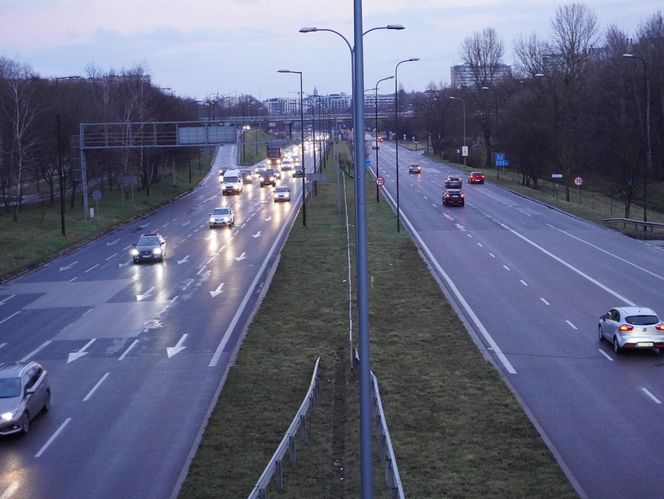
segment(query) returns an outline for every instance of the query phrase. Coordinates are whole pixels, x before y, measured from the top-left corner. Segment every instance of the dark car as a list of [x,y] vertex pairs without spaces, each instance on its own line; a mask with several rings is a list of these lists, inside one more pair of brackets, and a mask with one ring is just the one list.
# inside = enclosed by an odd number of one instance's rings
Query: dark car
[[242,178],[242,182],[245,184],[251,184],[253,181],[253,173],[251,169],[241,169],[240,171]]
[[414,163],[409,166],[409,173],[413,174],[420,174],[421,172],[421,165],[418,163]]
[[276,186],[276,172],[271,169],[266,169],[259,173],[259,181],[261,187],[268,185]]
[[465,202],[464,201],[464,195],[460,189],[447,189],[443,195],[442,202],[444,206],[464,206]]
[[469,184],[477,183],[480,184],[484,184],[485,178],[484,174],[481,172],[472,172],[468,175],[467,182]]
[[304,177],[305,175],[304,169],[298,168],[294,170],[293,171],[293,177]]
[[158,233],[142,234],[131,250],[131,254],[133,258],[134,263],[138,263],[142,261],[163,261],[166,250],[166,246],[165,239]]
[[30,423],[40,412],[50,410],[51,391],[47,371],[38,362],[0,362],[0,435],[4,436],[19,433],[27,433],[30,427]]
[[448,176],[445,181],[444,185],[446,189],[461,189],[462,187],[462,181],[461,177],[455,176]]

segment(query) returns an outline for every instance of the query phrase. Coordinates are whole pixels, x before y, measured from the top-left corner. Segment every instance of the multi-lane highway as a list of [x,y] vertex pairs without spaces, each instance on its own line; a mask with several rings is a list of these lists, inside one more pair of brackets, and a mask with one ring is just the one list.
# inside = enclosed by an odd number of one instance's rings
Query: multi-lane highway
[[[452,167],[428,161],[418,153],[400,149],[400,201],[402,220],[433,267],[443,289],[456,305],[479,343],[521,400],[581,496],[596,497],[660,497],[663,493],[656,477],[664,467],[664,433],[658,428],[664,419],[664,357],[653,351],[642,351],[616,356],[608,343],[598,341],[598,318],[612,307],[636,304],[652,308],[664,315],[664,250],[655,243],[635,240],[571,216],[493,185],[467,185],[464,178],[465,208],[442,207],[443,182],[447,175],[461,173]],[[386,177],[385,196],[395,200],[394,144],[381,144],[379,160],[380,173]],[[419,162],[424,167],[421,175],[407,174],[410,162]]]
[[[22,276],[0,285],[0,361],[37,360],[48,369],[53,392],[51,410],[34,420],[29,435],[0,439],[0,498],[160,498],[172,496],[228,367],[229,361],[264,290],[284,240],[301,202],[301,179],[284,174],[281,182],[292,188],[292,203],[273,203],[271,187],[260,188],[257,179],[238,196],[221,196],[217,170],[234,164],[235,146],[220,148],[209,176],[191,193],[172,204]],[[141,233],[160,232],[167,240],[167,254],[164,263],[133,265],[129,250]],[[208,214],[216,206],[233,206],[236,216],[234,229],[208,229]]]

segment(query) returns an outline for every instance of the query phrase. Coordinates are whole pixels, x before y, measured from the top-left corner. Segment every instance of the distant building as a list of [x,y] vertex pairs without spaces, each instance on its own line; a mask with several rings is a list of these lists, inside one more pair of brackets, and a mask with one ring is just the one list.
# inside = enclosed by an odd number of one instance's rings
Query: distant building
[[[378,110],[394,109],[394,93],[384,95],[378,94],[377,99],[377,104]],[[375,110],[376,98],[376,93],[370,92],[365,94],[364,99],[365,110]]]
[[[451,66],[451,88],[474,87],[478,86],[475,75],[472,70],[470,65],[464,64],[460,65]],[[508,80],[507,79],[511,76],[512,70],[511,66],[504,64],[499,64],[495,66],[494,77],[496,82]]]
[[299,98],[272,98],[263,101],[269,115],[282,115],[299,114]]

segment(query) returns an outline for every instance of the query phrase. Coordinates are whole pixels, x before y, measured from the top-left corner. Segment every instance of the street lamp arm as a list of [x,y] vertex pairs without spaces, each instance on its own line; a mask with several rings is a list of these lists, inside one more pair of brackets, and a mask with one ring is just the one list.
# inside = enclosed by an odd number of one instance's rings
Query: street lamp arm
[[353,49],[350,43],[346,37],[339,32],[335,30],[327,28],[307,27],[303,27],[298,31],[302,33],[319,32],[330,32],[335,34],[342,38],[348,47],[352,58],[353,56]]

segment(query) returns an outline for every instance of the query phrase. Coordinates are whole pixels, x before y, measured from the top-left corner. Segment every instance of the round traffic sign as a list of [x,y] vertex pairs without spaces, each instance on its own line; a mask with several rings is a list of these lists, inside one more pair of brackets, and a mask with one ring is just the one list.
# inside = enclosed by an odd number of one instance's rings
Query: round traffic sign
[[578,186],[582,185],[583,184],[583,180],[582,177],[578,176],[574,178],[574,184]]
[[383,186],[385,182],[385,181],[384,177],[380,176],[379,175],[376,179],[376,184],[379,186]]

